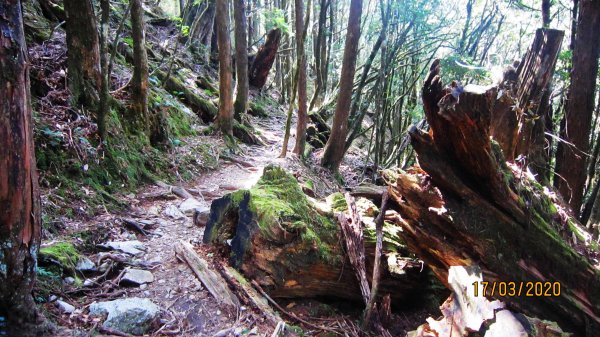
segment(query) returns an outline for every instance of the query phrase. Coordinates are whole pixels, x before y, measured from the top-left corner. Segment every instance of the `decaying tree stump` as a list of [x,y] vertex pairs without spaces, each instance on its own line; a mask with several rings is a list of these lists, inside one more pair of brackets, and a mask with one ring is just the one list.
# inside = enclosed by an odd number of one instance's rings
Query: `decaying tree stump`
[[278,50],[281,37],[281,29],[273,29],[268,33],[265,44],[261,46],[250,66],[249,77],[249,84],[254,87],[261,88],[265,85],[271,68],[274,62]]
[[[451,88],[444,88],[439,76],[439,62],[435,60],[423,88],[424,111],[431,130],[427,133],[414,128],[410,132],[413,146],[417,154],[419,166],[395,176],[389,187],[390,198],[395,201],[401,216],[396,222],[403,227],[402,236],[410,250],[426,262],[442,282],[447,283],[449,266],[481,266],[485,281],[494,282],[515,282],[517,288],[523,283],[523,291],[516,296],[499,296],[498,291],[492,296],[529,315],[558,322],[564,330],[575,332],[578,336],[591,335],[600,331],[600,271],[590,262],[598,257],[598,251],[591,241],[590,236],[571,214],[554,192],[538,184],[530,173],[514,164],[506,163],[500,145],[490,138],[490,127],[494,105],[498,97],[498,89],[494,87],[467,86],[456,104],[438,106],[439,101],[451,93]],[[526,296],[526,282],[560,282],[560,294],[552,293],[548,296]]]
[[[255,280],[274,297],[314,297],[323,296],[361,301],[362,297],[354,272],[343,249],[341,230],[332,211],[316,207],[303,193],[295,178],[279,167],[271,166],[265,168],[263,176],[256,186],[249,190],[240,190],[213,201],[209,220],[206,226],[203,242],[230,246],[231,264],[249,278]],[[382,259],[382,274],[379,293],[383,296],[389,293],[395,302],[417,294],[426,284],[427,273],[423,272],[421,262],[412,258],[397,239],[399,227],[387,224],[384,228],[384,255]],[[366,252],[366,269],[371,280],[375,242],[374,223],[364,229]],[[340,194],[333,207],[346,207],[344,197]]]

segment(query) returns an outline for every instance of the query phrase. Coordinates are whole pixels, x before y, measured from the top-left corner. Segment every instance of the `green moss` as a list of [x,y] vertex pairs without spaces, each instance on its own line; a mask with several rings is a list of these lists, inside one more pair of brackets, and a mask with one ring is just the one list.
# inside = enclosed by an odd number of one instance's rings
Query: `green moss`
[[273,239],[277,239],[278,228],[282,228],[288,232],[299,234],[307,249],[317,248],[319,256],[326,260],[331,259],[330,245],[336,240],[335,235],[337,227],[332,220],[317,213],[302,191],[300,186],[294,177],[278,166],[267,166],[261,178],[255,186],[249,190],[240,190],[232,193],[231,200],[236,205],[242,201],[245,193],[251,193],[250,204],[251,211],[257,215],[259,229],[263,235]]
[[[401,249],[405,248],[405,245],[399,235],[402,230],[400,227],[388,222],[384,222],[383,229],[383,242],[385,251],[397,252]],[[365,242],[376,243],[376,229],[372,226],[366,226],[364,230],[364,236]]]
[[345,197],[342,193],[338,192],[336,192],[328,197],[327,199],[330,204],[332,209],[336,212],[340,212],[344,211],[348,209],[348,206]]
[[56,260],[59,261],[64,268],[70,270],[75,270],[75,267],[81,256],[75,247],[71,243],[67,242],[60,242],[50,246],[44,247],[40,249],[40,255],[43,255],[51,257]]

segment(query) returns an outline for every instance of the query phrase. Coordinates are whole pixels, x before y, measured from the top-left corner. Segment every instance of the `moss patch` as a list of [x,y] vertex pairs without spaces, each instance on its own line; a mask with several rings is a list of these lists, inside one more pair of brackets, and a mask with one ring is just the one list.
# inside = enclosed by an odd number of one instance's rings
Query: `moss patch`
[[242,201],[246,193],[250,193],[250,208],[257,216],[259,229],[263,236],[276,240],[281,227],[287,232],[299,234],[302,240],[310,247],[316,247],[320,257],[326,260],[332,258],[329,245],[336,240],[337,226],[334,221],[317,213],[302,191],[300,186],[294,177],[278,166],[269,166],[264,169],[264,174],[256,185],[249,190],[240,190],[231,194],[232,203],[238,204]]
[[74,271],[77,264],[81,256],[75,247],[71,243],[67,242],[60,242],[50,246],[44,247],[40,249],[40,256],[50,257],[58,261],[62,265],[64,269]]

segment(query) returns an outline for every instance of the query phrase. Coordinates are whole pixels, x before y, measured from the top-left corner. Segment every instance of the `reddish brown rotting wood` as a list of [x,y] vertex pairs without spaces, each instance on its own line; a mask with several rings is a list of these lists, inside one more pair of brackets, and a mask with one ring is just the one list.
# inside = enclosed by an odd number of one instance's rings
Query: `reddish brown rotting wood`
[[268,33],[265,44],[261,46],[254,59],[250,67],[249,78],[249,84],[254,87],[258,88],[262,88],[265,84],[272,66],[275,60],[281,38],[281,29],[273,29]]
[[419,166],[400,173],[390,184],[389,192],[401,216],[394,221],[404,229],[401,235],[412,251],[427,263],[442,282],[447,282],[448,267],[458,265],[480,265],[486,281],[511,282],[559,282],[561,289],[561,296],[539,297],[502,297],[505,302],[527,314],[558,322],[563,329],[581,335],[600,328],[600,304],[593,299],[600,298],[600,272],[587,257],[598,256],[598,251],[591,243],[589,234],[570,214],[566,205],[549,189],[538,184],[532,176],[515,165],[506,163],[499,146],[490,140],[490,112],[497,92],[495,88],[467,87],[454,107],[440,113],[437,103],[450,89],[444,89],[439,76],[439,64],[435,61],[423,89],[423,97],[427,119],[431,128],[428,134],[415,128],[410,131],[413,146],[417,154]]

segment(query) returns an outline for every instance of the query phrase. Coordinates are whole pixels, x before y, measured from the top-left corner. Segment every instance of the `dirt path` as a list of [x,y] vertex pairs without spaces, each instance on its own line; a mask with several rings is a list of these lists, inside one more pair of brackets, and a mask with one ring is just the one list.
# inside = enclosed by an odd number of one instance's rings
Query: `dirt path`
[[[182,263],[175,257],[173,248],[175,241],[184,240],[196,245],[201,243],[204,227],[194,225],[191,215],[181,219],[175,219],[164,215],[164,211],[171,206],[179,206],[184,199],[156,200],[143,202],[135,209],[139,219],[154,220],[163,219],[161,226],[155,230],[159,235],[152,235],[145,238],[137,236],[145,244],[147,251],[142,259],[152,263],[159,263],[157,268],[152,271],[155,281],[141,288],[131,290],[131,296],[145,297],[150,299],[161,307],[167,314],[167,323],[171,320],[176,320],[171,324],[165,325],[165,330],[183,330],[179,336],[211,336],[221,330],[236,326],[241,329],[253,329],[251,315],[236,315],[218,306],[209,293],[205,290],[186,264]],[[282,164],[285,160],[278,157],[280,151],[283,127],[283,116],[275,116],[268,119],[258,121],[257,127],[266,142],[266,146],[254,146],[245,148],[246,153],[241,159],[252,166],[227,161],[223,161],[218,169],[204,174],[185,187],[191,190],[201,191],[201,195],[197,199],[208,208],[211,201],[234,190],[248,188],[255,184],[259,179],[265,166],[272,163]],[[137,194],[140,196],[157,191],[157,187],[150,187]],[[251,319],[245,323],[237,319]]]
[[[134,195],[127,196],[131,206],[129,210],[120,214],[106,213],[83,223],[70,222],[73,232],[86,228],[91,231],[103,228],[103,239],[114,242],[141,241],[145,252],[134,257],[118,251],[96,252],[87,256],[99,266],[107,255],[117,255],[128,261],[110,264],[115,268],[106,279],[91,286],[88,295],[57,298],[75,306],[75,312],[68,314],[49,303],[46,307],[59,324],[73,328],[63,335],[80,335],[72,331],[89,331],[102,324],[101,319],[87,316],[88,308],[93,300],[99,302],[124,298],[148,298],[161,309],[161,320],[156,325],[152,336],[212,336],[225,329],[233,329],[228,333],[221,336],[238,335],[245,330],[245,336],[271,335],[261,324],[260,315],[245,307],[238,314],[220,306],[198,280],[189,267],[175,256],[174,244],[182,239],[196,246],[201,244],[205,223],[198,225],[193,224],[193,211],[186,215],[178,211],[184,199],[165,192],[165,187],[147,186]],[[294,159],[278,159],[281,148],[285,117],[280,110],[268,118],[254,120],[255,125],[266,145],[258,146],[241,146],[242,153],[228,156],[238,159],[233,161],[225,157],[221,158],[217,169],[202,174],[192,181],[181,184],[200,203],[200,208],[208,209],[213,200],[235,190],[249,188],[258,181],[265,166],[271,164],[294,166]],[[151,271],[154,281],[140,285],[126,286],[121,282],[123,277],[123,267]],[[147,226],[149,234],[145,235],[123,225],[123,219],[130,219]],[[220,138],[213,136],[198,136],[187,140],[191,143],[221,142]],[[87,283],[97,275],[88,276]],[[212,256],[203,256],[210,261]]]

